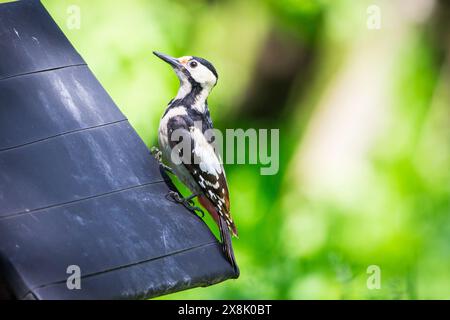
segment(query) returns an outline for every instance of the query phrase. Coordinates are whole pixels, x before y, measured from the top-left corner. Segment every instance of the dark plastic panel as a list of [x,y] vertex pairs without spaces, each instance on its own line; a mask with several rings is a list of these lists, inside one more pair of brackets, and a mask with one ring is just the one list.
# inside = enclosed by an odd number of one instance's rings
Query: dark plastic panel
[[[219,244],[204,222],[181,205],[167,199],[169,189],[176,190],[142,141],[50,17],[39,1],[30,0],[0,5],[0,298],[34,299],[129,299],[153,297],[193,287],[209,285],[238,276],[224,257]],[[81,269],[81,290],[69,290],[66,285],[68,265],[78,265]]]
[[62,32],[39,1],[31,0],[26,1],[19,1],[1,4],[0,11],[0,79],[15,76],[21,74],[74,65],[85,64],[84,60],[81,57],[67,40]]
[[6,149],[48,138],[60,134],[118,121],[125,120],[125,116],[120,112],[111,99],[91,72],[86,66],[79,66],[61,69],[50,72],[42,72],[8,79],[0,81],[0,100],[2,104],[0,108],[0,151]]
[[43,208],[99,195],[153,182],[162,181],[156,162],[140,139],[130,126],[127,121],[117,123],[61,136],[15,149],[0,152],[0,216],[9,216],[32,211]]
[[138,299],[150,298],[178,291],[200,286],[209,286],[234,277],[232,268],[226,268],[227,262],[221,252],[219,243],[213,243],[190,249],[186,251],[163,257],[127,268],[114,270],[110,272],[88,277],[82,281],[81,290],[67,290],[66,282],[40,288],[36,288],[33,292],[35,297],[55,300],[64,299],[105,299],[104,284],[108,282],[110,293],[107,298]]
[[[60,282],[65,282],[68,276],[66,272],[68,266],[75,264],[80,266],[83,275],[87,276],[171,255],[211,243],[216,243],[215,239],[198,217],[172,202],[161,201],[169,191],[163,182],[144,186],[63,206],[43,210],[10,218],[0,218],[0,232],[2,240],[1,251],[4,256],[11,257],[10,263],[14,265],[16,272],[25,275],[23,281],[27,284],[26,288],[34,288]],[[176,267],[177,273],[184,269]],[[196,262],[198,269],[202,266]],[[173,271],[171,266],[168,274]]]

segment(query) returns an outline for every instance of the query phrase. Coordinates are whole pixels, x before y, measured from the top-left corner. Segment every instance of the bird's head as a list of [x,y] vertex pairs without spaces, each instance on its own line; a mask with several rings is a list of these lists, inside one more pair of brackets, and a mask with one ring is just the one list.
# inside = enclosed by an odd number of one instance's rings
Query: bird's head
[[187,56],[176,58],[158,52],[154,52],[155,55],[172,66],[178,77],[182,85],[188,83],[192,85],[200,86],[209,91],[216,85],[218,78],[217,72],[214,66],[208,61],[202,58],[191,56]]

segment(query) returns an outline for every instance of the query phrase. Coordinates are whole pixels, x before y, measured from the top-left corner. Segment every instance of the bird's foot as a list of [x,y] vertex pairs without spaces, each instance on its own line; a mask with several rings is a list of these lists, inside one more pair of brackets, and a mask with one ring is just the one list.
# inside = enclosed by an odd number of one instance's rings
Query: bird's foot
[[162,153],[157,147],[153,146],[150,151],[153,156],[154,156],[157,161],[161,163],[162,161]]
[[159,163],[160,167],[166,171],[172,174],[174,174],[173,169],[166,165],[162,162],[162,152],[156,147],[152,147],[151,149],[151,153]]
[[181,197],[179,193],[177,192],[172,191],[168,193],[167,198],[171,197],[170,198],[177,203],[182,204],[184,207],[198,215],[202,218],[204,218],[205,214],[203,210],[200,207],[196,206],[193,200],[198,195],[193,195],[189,197],[185,198]]

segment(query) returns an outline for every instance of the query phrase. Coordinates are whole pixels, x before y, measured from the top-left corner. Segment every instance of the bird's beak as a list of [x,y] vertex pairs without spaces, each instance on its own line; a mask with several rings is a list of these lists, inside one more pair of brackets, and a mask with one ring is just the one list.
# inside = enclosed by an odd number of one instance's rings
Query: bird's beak
[[172,66],[172,67],[176,69],[180,69],[182,66],[182,64],[176,58],[157,52],[153,52],[154,56],[155,55]]

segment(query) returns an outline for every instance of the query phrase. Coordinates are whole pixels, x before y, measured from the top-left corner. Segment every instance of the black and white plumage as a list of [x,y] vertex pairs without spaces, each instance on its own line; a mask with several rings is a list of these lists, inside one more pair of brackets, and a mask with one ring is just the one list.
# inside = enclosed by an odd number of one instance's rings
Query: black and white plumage
[[[186,56],[177,59],[154,51],[154,54],[172,66],[180,81],[180,88],[177,95],[169,104],[160,122],[159,133],[159,143],[164,161],[169,165],[175,175],[197,196],[200,203],[213,217],[219,228],[225,255],[238,273],[238,271],[232,247],[230,231],[233,236],[238,236],[236,227],[231,216],[228,187],[225,172],[219,157],[215,151],[213,139],[205,134],[208,130],[213,130],[213,125],[208,108],[207,99],[211,91],[216,84],[218,79],[217,71],[211,63],[204,59],[198,57]],[[180,143],[179,132],[183,133],[183,138],[190,142],[190,155],[180,154],[179,150],[175,149],[176,155],[182,156],[183,161],[179,161],[180,157],[175,161],[173,155],[174,149]]]

